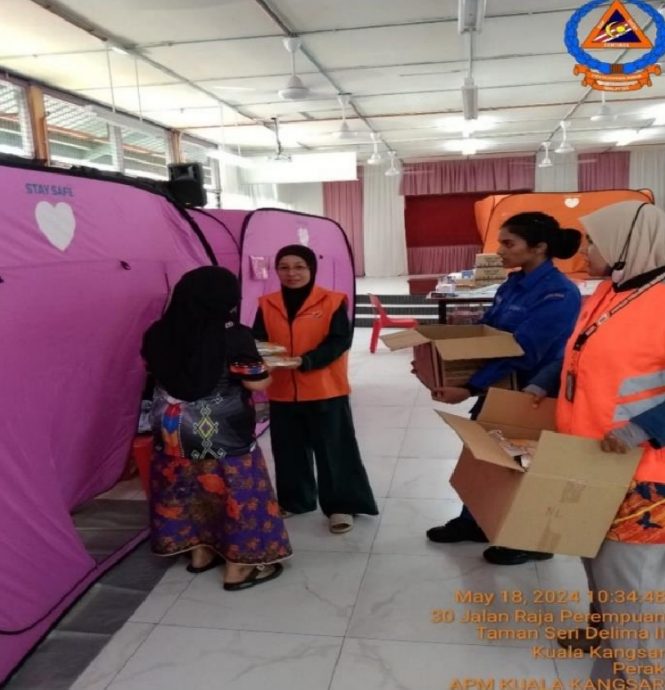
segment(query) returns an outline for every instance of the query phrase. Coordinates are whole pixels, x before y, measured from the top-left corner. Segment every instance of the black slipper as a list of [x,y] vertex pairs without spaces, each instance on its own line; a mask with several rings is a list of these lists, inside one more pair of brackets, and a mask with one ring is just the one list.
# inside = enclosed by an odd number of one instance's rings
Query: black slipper
[[186,567],[186,570],[191,573],[197,574],[205,572],[212,569],[225,563],[225,559],[217,554],[215,554],[210,561],[206,565],[198,567],[193,566],[191,563]]
[[238,591],[252,587],[277,578],[283,571],[283,566],[279,562],[266,567],[273,568],[272,572],[264,577],[260,578],[259,575],[265,571],[265,568],[257,567],[253,568],[245,579],[239,582],[225,583],[223,585],[224,590],[229,591]]

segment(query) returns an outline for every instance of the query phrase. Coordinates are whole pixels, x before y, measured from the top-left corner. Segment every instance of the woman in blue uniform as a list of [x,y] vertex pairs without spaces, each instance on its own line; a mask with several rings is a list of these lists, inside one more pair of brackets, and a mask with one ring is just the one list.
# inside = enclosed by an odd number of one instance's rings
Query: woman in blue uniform
[[[480,322],[512,334],[524,351],[524,356],[491,360],[474,375],[466,387],[448,387],[443,390],[441,399],[448,404],[458,404],[473,396],[480,397],[471,414],[474,419],[481,409],[487,389],[511,375],[515,375],[519,388],[524,388],[543,367],[562,357],[565,344],[571,334],[580,310],[581,296],[578,288],[552,264],[553,258],[568,259],[578,251],[582,236],[578,230],[562,228],[554,217],[538,212],[526,212],[510,217],[499,232],[499,251],[506,269],[516,269],[499,288],[492,305]],[[469,541],[486,542],[487,538],[465,506],[460,515],[442,526],[432,528],[426,532],[431,541],[442,543]],[[550,554],[491,547],[484,554],[486,559],[497,564],[509,565],[550,558]]]

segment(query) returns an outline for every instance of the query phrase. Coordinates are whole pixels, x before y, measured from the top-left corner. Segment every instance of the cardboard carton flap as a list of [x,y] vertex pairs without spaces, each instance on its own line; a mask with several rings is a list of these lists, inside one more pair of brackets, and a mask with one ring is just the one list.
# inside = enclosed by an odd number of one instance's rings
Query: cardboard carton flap
[[517,426],[541,430],[556,430],[555,416],[556,406],[556,400],[548,398],[542,401],[538,407],[534,409],[532,396],[521,392],[490,388],[478,419],[486,425],[511,426]]
[[458,338],[435,341],[435,346],[441,357],[445,361],[488,359],[503,357],[518,357],[523,355],[524,351],[511,335],[507,333],[501,333],[497,331],[495,335],[488,335],[480,337],[466,338]]
[[491,438],[482,426],[475,421],[437,410],[437,414],[454,430],[469,449],[476,459],[491,463],[512,470],[523,473],[525,470],[510,456],[505,452],[495,440]]
[[634,475],[643,452],[641,448],[629,450],[626,454],[606,453],[602,451],[598,440],[545,431],[540,436],[537,450],[529,471],[540,475],[566,479],[582,484],[611,487],[615,486],[626,488]]
[[408,329],[380,337],[382,341],[391,351],[394,351],[409,348],[430,342],[429,338],[422,334],[416,329]]

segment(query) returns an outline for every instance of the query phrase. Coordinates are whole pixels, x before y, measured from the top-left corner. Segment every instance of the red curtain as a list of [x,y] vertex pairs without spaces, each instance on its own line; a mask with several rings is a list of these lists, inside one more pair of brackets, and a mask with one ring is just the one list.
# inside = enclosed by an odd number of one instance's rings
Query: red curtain
[[504,157],[442,161],[427,163],[405,164],[401,182],[401,194],[405,196],[461,193],[472,192],[499,193],[499,190],[518,191],[532,191],[535,185],[535,156],[521,156],[517,157]]
[[629,189],[630,155],[629,151],[616,151],[612,152],[593,154],[579,154],[578,159],[578,183],[579,191],[598,191],[614,189]]
[[405,201],[405,220],[409,273],[413,275],[426,274],[444,274],[472,267],[475,255],[480,249],[481,242],[476,223],[474,209],[475,202],[485,197],[487,193],[467,193],[463,194],[429,195],[425,196],[406,196]]
[[352,181],[323,182],[324,215],[338,222],[346,233],[354,255],[355,276],[364,276],[363,207],[363,185],[361,169],[358,173],[360,179]]
[[482,244],[475,224],[474,203],[488,195],[484,193],[457,194],[420,196],[406,196],[405,201],[406,247],[448,246],[457,245]]

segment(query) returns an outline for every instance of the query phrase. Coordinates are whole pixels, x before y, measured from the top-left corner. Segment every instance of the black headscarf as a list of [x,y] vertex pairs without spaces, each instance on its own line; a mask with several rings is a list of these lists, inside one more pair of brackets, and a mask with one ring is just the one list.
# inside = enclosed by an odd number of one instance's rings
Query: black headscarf
[[281,259],[286,256],[296,256],[303,259],[309,268],[310,272],[310,280],[307,285],[300,288],[290,288],[283,286],[281,289],[289,321],[292,322],[305,301],[310,294],[315,282],[317,267],[317,261],[315,253],[310,249],[302,245],[293,244],[283,247],[278,251],[275,261],[276,269]]
[[191,402],[209,394],[219,382],[224,371],[226,351],[225,324],[237,319],[236,311],[240,298],[240,288],[235,275],[225,268],[209,266],[196,269],[185,274],[176,285],[169,305],[162,318],[152,324],[144,336],[142,354],[150,372],[165,391],[174,398]]

